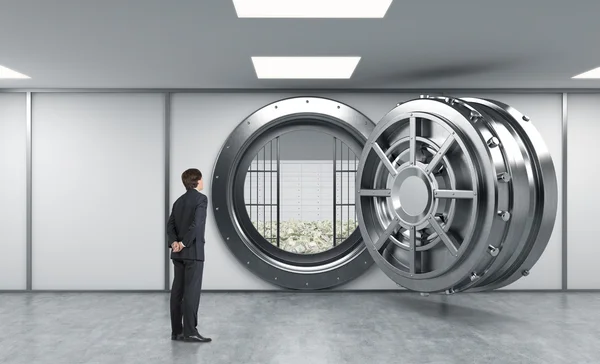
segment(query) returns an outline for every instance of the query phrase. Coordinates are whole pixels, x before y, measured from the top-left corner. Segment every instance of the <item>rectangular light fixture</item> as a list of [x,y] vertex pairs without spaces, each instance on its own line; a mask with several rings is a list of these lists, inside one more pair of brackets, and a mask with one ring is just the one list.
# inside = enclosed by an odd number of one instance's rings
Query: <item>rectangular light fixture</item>
[[30,79],[30,77],[13,70],[6,67],[0,65],[0,79]]
[[361,57],[252,57],[252,61],[258,78],[261,79],[349,79],[352,75]]
[[393,0],[233,0],[234,6],[238,17],[241,18],[383,18],[391,4]]
[[600,67],[598,67],[596,68],[591,70],[575,76],[571,78],[576,79],[600,79]]

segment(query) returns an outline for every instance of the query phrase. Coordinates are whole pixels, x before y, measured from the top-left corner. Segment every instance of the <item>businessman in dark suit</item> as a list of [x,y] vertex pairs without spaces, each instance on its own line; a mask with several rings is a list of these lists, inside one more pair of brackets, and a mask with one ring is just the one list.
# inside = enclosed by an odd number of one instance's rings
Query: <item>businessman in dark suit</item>
[[202,173],[197,169],[189,169],[182,173],[182,180],[187,192],[176,200],[167,224],[168,245],[171,249],[171,256],[174,266],[174,278],[171,292],[170,303],[172,334],[172,340],[191,342],[211,342],[210,338],[203,337],[197,330],[197,317],[201,291],[204,262],[205,228],[208,200],[206,196],[200,192],[203,188]]

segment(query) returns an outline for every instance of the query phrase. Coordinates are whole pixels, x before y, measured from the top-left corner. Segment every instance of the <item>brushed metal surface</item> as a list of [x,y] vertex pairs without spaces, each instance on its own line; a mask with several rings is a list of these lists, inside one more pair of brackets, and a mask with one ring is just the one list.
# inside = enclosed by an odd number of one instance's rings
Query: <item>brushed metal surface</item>
[[542,139],[527,117],[509,106],[497,101],[480,99],[424,96],[398,105],[380,121],[368,139],[359,163],[356,199],[360,230],[368,250],[379,267],[396,283],[408,289],[423,292],[453,293],[467,290],[480,291],[503,287],[527,275],[546,247],[555,221],[558,201],[556,176],[550,155]]

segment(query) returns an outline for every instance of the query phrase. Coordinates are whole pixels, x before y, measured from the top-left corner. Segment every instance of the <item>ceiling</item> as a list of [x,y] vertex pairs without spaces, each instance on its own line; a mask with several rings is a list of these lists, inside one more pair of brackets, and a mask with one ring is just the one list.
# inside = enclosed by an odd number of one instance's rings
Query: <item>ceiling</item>
[[[0,0],[0,64],[30,76],[31,80],[0,80],[0,88],[186,88],[261,89],[265,88],[406,89],[527,88],[600,88],[600,80],[572,80],[572,76],[600,66],[600,0],[561,1],[555,0],[394,0],[384,19],[238,19],[231,0],[113,0],[91,1],[69,0]],[[350,80],[257,80],[250,56],[363,56]]]

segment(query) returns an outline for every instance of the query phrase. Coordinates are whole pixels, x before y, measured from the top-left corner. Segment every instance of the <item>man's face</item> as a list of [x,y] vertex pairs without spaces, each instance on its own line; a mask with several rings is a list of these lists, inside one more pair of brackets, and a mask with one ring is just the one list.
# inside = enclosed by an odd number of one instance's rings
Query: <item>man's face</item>
[[198,181],[198,185],[197,190],[201,191],[202,189],[203,191],[203,179],[201,179]]

